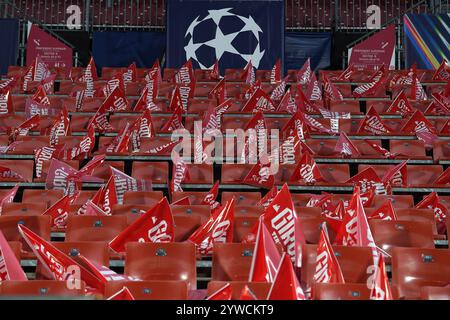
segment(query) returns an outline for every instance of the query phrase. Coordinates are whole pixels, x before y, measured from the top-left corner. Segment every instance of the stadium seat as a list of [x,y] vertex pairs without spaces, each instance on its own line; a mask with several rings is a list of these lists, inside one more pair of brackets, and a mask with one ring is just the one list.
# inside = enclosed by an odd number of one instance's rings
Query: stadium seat
[[429,222],[405,221],[394,221],[372,220],[369,223],[375,243],[382,249],[390,254],[393,247],[407,247],[430,248],[434,248],[434,241],[432,224]]
[[366,284],[356,284],[350,283],[340,284],[320,283],[316,283],[312,290],[313,297],[311,298],[314,300],[370,300],[370,290]]
[[7,216],[38,216],[45,212],[48,206],[44,203],[27,203],[23,202],[21,203],[9,203],[3,204],[2,209],[2,215]]
[[254,244],[229,243],[223,244],[216,243],[214,246],[212,261],[212,274],[211,279],[218,281],[247,281],[248,279],[253,254]]
[[120,232],[126,228],[127,224],[126,216],[70,216],[67,221],[67,225],[65,241],[67,242],[82,241],[103,241],[108,242],[117,236]]
[[33,180],[34,164],[34,160],[22,160],[18,161],[12,160],[0,160],[0,166],[11,169],[13,171],[23,177],[23,179],[18,177],[10,176],[6,175],[0,176],[0,182],[22,182],[20,181],[28,182],[32,182]]
[[231,300],[240,300],[240,296],[242,291],[245,286],[249,286],[248,287],[258,300],[266,300],[270,289],[271,285],[270,283],[258,282],[232,281],[209,281],[207,290],[208,296],[210,296],[222,288],[228,283],[231,285],[232,293]]
[[232,192],[224,191],[221,195],[221,202],[224,203],[230,200],[234,197],[235,199],[235,205],[238,206],[255,206],[261,199],[261,193],[259,192]]
[[380,207],[383,204],[388,200],[390,200],[392,204],[395,209],[410,208],[414,207],[414,199],[412,195],[375,195],[374,198],[373,203],[373,207],[376,208]]
[[183,215],[174,215],[175,235],[175,242],[183,242],[188,240],[189,236],[197,230],[201,226],[202,222],[201,217],[195,215],[191,216]]
[[132,177],[138,179],[148,180],[153,182],[153,184],[157,183],[166,184],[168,181],[168,162],[144,162],[134,161],[132,164]]
[[68,288],[67,281],[41,280],[36,280],[32,281],[5,281],[1,283],[0,288],[1,297],[15,297],[19,296],[24,297],[33,297],[41,299],[44,297],[57,300],[63,297],[80,297],[84,296],[85,286],[84,282],[80,282],[78,288]]
[[187,300],[188,296],[188,289],[186,281],[162,280],[164,281],[156,280],[150,281],[111,281],[106,284],[104,297],[108,298],[120,291],[123,287],[127,287],[136,301],[137,300]]
[[428,286],[424,286],[423,288],[422,286],[420,293],[421,293],[420,298],[423,300],[450,300],[450,288],[448,287],[440,287]]
[[253,226],[258,222],[258,217],[250,216],[252,217],[244,216],[235,216],[234,219],[234,242],[236,242],[240,243],[247,234],[251,231]]
[[202,222],[204,222],[210,218],[211,214],[211,210],[209,206],[205,205],[172,205],[171,208],[172,214],[175,216],[196,216],[200,217]]
[[141,243],[133,242],[126,245],[125,275],[142,280],[185,280],[188,284],[188,290],[193,290],[197,288],[195,247],[192,243]]
[[161,191],[125,191],[124,196],[124,204],[137,205],[153,205],[163,198],[163,192]]
[[29,189],[24,189],[22,198],[22,202],[25,203],[42,203],[44,200],[48,208],[59,200],[64,196],[64,192],[61,190],[49,190]]
[[450,251],[443,249],[409,248],[403,248],[397,247],[392,249],[392,285],[396,286],[400,298],[411,299],[419,299],[421,294],[420,291],[423,286],[446,286],[450,281]]

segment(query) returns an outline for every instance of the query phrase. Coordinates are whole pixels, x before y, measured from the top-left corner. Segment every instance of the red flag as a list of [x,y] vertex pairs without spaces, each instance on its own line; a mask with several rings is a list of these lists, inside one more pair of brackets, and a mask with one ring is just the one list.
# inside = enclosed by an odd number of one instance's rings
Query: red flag
[[219,62],[217,59],[213,66],[209,74],[210,78],[216,80],[220,80],[221,78],[219,67]]
[[80,253],[75,259],[78,263],[86,269],[102,282],[105,286],[108,281],[135,281],[135,279],[131,277],[125,276],[127,275],[118,274],[107,267],[90,260],[85,257]]
[[263,221],[276,242],[281,244],[285,252],[287,252],[296,267],[301,267],[301,246],[306,243],[301,226],[298,220],[289,190],[287,185],[285,183],[263,215]]
[[177,201],[171,203],[173,204],[170,205],[174,206],[191,205],[190,198],[187,196],[182,198]]
[[56,145],[52,147],[50,146],[45,146],[35,151],[35,171],[37,179],[42,177],[42,172],[43,162],[46,161],[50,160],[54,158],[59,158],[60,155],[64,146],[62,145]]
[[83,76],[78,80],[86,83],[86,89],[84,93],[85,96],[90,98],[94,97],[95,90],[94,87],[94,82],[98,80],[97,71],[94,60],[91,56],[91,58],[88,65],[84,71],[84,72]]
[[39,115],[48,117],[52,117],[58,115],[59,111],[59,108],[52,107],[52,106],[48,104],[48,105],[37,102],[29,98],[25,100],[25,115],[27,119],[28,119],[36,115]]
[[12,114],[14,113],[14,109],[11,94],[9,90],[5,92],[0,92],[0,114],[3,115]]
[[305,300],[305,296],[299,282],[294,270],[292,263],[289,257],[286,253],[283,253],[274,281],[269,291],[268,295],[267,300]]
[[438,93],[434,93],[432,94],[433,100],[429,105],[425,111],[424,113],[427,114],[450,115],[450,99],[448,102],[445,100],[449,100],[447,98]]
[[358,149],[343,131],[341,131],[339,138],[334,149],[334,151],[340,154],[345,157],[359,157],[361,154]]
[[232,289],[230,283],[228,283],[223,287],[221,288],[217,291],[207,298],[207,300],[231,300],[232,296]]
[[433,209],[438,230],[439,234],[445,234],[446,227],[445,223],[447,219],[448,211],[447,207],[441,203],[439,197],[436,192],[433,192],[423,198],[423,200],[416,205],[416,208],[421,209]]
[[264,223],[259,223],[256,237],[256,241],[253,253],[251,266],[249,276],[249,282],[273,282],[275,278],[278,266],[280,265],[281,257],[277,247],[272,236],[267,229]]
[[326,229],[326,225],[327,224],[323,223],[321,229],[319,241],[317,248],[316,265],[314,277],[314,283],[345,283],[345,281],[338,261],[335,255],[327,234]]
[[0,229],[0,283],[4,281],[28,281],[27,277],[20,264],[20,263],[11,248],[4,236],[2,231]]
[[220,203],[216,201],[218,195],[219,189],[219,181],[216,181],[212,188],[204,198],[201,203],[201,205],[209,205],[212,210],[217,208],[220,204]]
[[281,133],[282,133],[285,138],[287,138],[293,136],[297,136],[300,141],[304,141],[306,139],[310,137],[309,131],[304,118],[302,115],[301,111],[297,111],[291,118],[282,129]]
[[129,145],[131,130],[130,130],[132,125],[128,122],[125,126],[118,134],[110,143],[99,148],[99,153],[125,153],[129,151]]
[[306,98],[310,100],[311,101],[321,101],[322,99],[322,90],[314,72],[312,72],[311,76],[306,92]]
[[159,90],[159,86],[162,81],[161,72],[161,70],[158,59],[154,64],[152,68],[150,69],[145,77],[147,93],[146,97],[147,107],[153,110],[156,106],[157,105],[155,105]]
[[22,91],[26,93],[28,90],[29,83],[33,81],[34,75],[35,71],[34,73],[35,68],[34,64],[31,64],[25,72],[23,76],[23,78]]
[[274,184],[274,178],[273,173],[270,172],[271,163],[269,162],[264,164],[259,161],[249,172],[244,179],[242,183],[254,186],[269,189],[271,189]]
[[248,84],[252,85],[255,83],[255,79],[256,77],[254,68],[251,60],[250,59],[244,69],[244,71],[242,75],[242,79],[244,79],[246,84]]
[[250,289],[248,286],[249,285],[245,285],[242,290],[240,296],[239,300],[244,301],[258,300],[256,296]]
[[432,80],[439,81],[446,81],[450,80],[450,67],[446,59],[444,59],[437,70],[433,76]]
[[256,236],[259,229],[260,221],[259,219],[251,228],[247,235],[244,236],[241,242],[241,243],[246,244],[254,244],[256,240]]
[[141,152],[150,153],[148,154],[157,155],[166,155],[166,154],[171,152],[173,148],[181,142],[181,140],[177,140],[179,141],[171,141],[167,143],[164,143],[162,144],[147,150],[141,150]]
[[384,260],[383,255],[379,255],[378,264],[375,270],[373,288],[371,289],[370,300],[394,300],[391,290],[389,279],[386,272],[386,268]]
[[390,200],[387,200],[386,202],[382,204],[379,208],[372,212],[372,213],[369,217],[368,215],[368,220],[376,219],[385,220],[397,220],[397,217],[395,213],[395,210]]
[[15,87],[18,81],[19,81],[21,77],[18,73],[17,75],[0,82],[0,93],[5,93],[9,91],[14,87]]
[[34,70],[33,81],[39,82],[49,77],[50,77],[51,73],[48,66],[40,57],[41,56],[37,56],[34,61]]
[[232,100],[228,99],[216,107],[210,107],[204,116],[202,125],[203,125],[202,131],[204,134],[207,133],[214,134],[215,130],[221,131],[222,116],[232,105]]
[[249,121],[244,129],[249,134],[245,136],[245,142],[243,147],[241,151],[240,161],[243,162],[247,161],[247,163],[255,163],[259,155],[263,155],[266,150],[267,144],[266,142],[267,138],[267,127],[266,122],[264,116],[262,112],[258,111]]
[[42,87],[44,86],[39,86],[37,90],[33,96],[30,99],[41,104],[49,106],[50,105],[50,101],[44,88]]
[[226,85],[225,78],[221,79],[216,85],[210,92],[208,95],[208,96],[210,99],[215,98],[218,102],[219,104],[223,103],[226,99],[227,94],[226,89]]
[[141,94],[138,100],[134,106],[134,111],[141,112],[145,110],[149,109],[148,100],[148,89],[146,86],[141,92]]
[[400,131],[404,133],[419,133],[423,132],[426,133],[437,134],[437,130],[434,127],[429,120],[428,121],[420,110],[416,110],[414,113],[405,124]]
[[281,100],[278,105],[276,111],[279,112],[286,112],[292,114],[296,113],[298,110],[296,102],[291,93],[290,88],[288,88],[281,99]]
[[343,95],[342,94],[339,90],[334,83],[331,82],[329,78],[325,75],[324,76],[324,95],[329,99],[335,101],[343,101],[344,99]]
[[359,86],[353,91],[353,95],[357,98],[359,98],[367,96],[373,96],[381,87],[384,83],[386,78],[386,74],[385,65],[384,65],[377,71],[376,71],[370,79],[368,83],[363,84]]
[[133,62],[127,69],[123,74],[123,81],[126,83],[132,82],[136,82],[137,80],[137,67],[135,62]]
[[346,183],[352,183],[360,188],[362,193],[368,192],[370,190],[375,190],[377,194],[386,194],[386,187],[375,171],[372,167],[368,167],[368,168],[360,172],[356,175],[350,178]]
[[276,84],[280,82],[281,80],[281,59],[278,59],[274,65],[271,71],[270,78],[270,83],[272,84]]
[[165,197],[154,206],[125,229],[109,243],[110,248],[117,252],[125,252],[125,244],[128,242],[146,242],[157,243],[174,242],[174,224],[171,209],[166,197]]
[[65,151],[64,158],[64,159],[68,160],[72,160],[76,158],[82,154],[83,153],[89,154],[93,149],[95,144],[95,131],[94,129],[91,125],[88,130],[87,134],[84,139],[80,141],[79,145],[69,149]]
[[295,182],[300,182],[308,184],[314,184],[317,182],[321,182],[325,181],[321,174],[320,170],[314,160],[308,152],[305,152],[302,157],[291,176],[290,181]]
[[40,115],[36,115],[21,124],[16,128],[7,129],[10,137],[10,140],[15,141],[16,137],[19,136],[24,136],[28,135],[29,131],[33,129],[38,126],[39,126],[40,122]]
[[371,133],[375,135],[382,135],[389,134],[391,131],[382,121],[379,115],[376,111],[374,107],[372,106],[367,113],[364,119],[361,123],[359,128],[358,129],[357,133]]
[[170,118],[160,130],[162,132],[172,132],[179,129],[183,129],[184,127],[182,123],[182,111],[181,107],[178,107],[173,113],[171,117]]
[[127,301],[136,300],[132,294],[126,286],[123,287],[123,288],[116,293],[111,296],[112,297],[107,298],[107,300],[118,300]]
[[174,81],[179,87],[179,92],[182,104],[182,108],[184,112],[187,112],[189,99],[194,98],[195,82],[195,76],[191,60],[188,60],[179,70],[174,77]]
[[270,189],[263,198],[260,199],[257,204],[262,206],[266,209],[268,207],[275,197],[277,195],[278,191],[276,186],[273,186],[272,189]]
[[234,211],[234,197],[224,205],[220,210],[216,210],[211,216],[210,219],[201,226],[190,236],[188,240],[196,245],[198,253],[206,255],[211,254],[213,249],[214,243],[231,243],[233,239]]
[[129,176],[124,173],[113,167],[110,167],[112,175],[114,176],[114,180],[116,189],[117,200],[119,204],[123,204],[123,196],[126,191],[152,191],[152,185],[150,181],[138,180]]
[[397,95],[397,96],[390,106],[386,112],[389,113],[399,113],[404,117],[408,115],[413,113],[415,111],[413,111],[404,91],[401,92],[401,93]]
[[442,184],[444,185],[450,183],[450,167],[449,167],[435,180],[434,184]]
[[[24,226],[19,224],[18,227],[21,234],[45,269],[53,276],[55,280],[63,281],[67,281],[67,283],[75,286],[77,281],[84,281],[87,286],[97,289],[103,292],[104,286],[102,282],[71,258],[33,232]],[[74,268],[78,268],[80,273],[81,279],[77,279],[73,277]]]
[[131,142],[132,152],[137,152],[140,150],[141,142],[141,138],[146,138],[155,137],[156,135],[155,129],[151,115],[150,110],[147,109],[133,124],[130,130],[130,138]]
[[54,94],[54,85],[56,77],[56,74],[52,74],[52,75],[42,80],[40,84],[44,89],[47,95],[48,94]]
[[51,146],[57,145],[59,140],[60,135],[61,136],[67,136],[69,129],[70,121],[68,113],[66,108],[64,106],[61,111],[59,116],[54,120],[50,128],[46,130],[41,130],[41,134],[47,134],[48,132],[49,138],[49,142]]
[[45,211],[42,215],[50,215],[51,217],[51,227],[54,228],[61,229],[65,229],[66,227],[67,221],[69,214],[69,206],[71,201],[70,197],[66,195],[58,201]]
[[119,86],[116,86],[111,92],[104,101],[101,107],[106,112],[112,112],[123,111],[127,110],[129,104],[127,99],[124,93],[125,92],[121,90]]
[[382,182],[386,185],[391,184],[396,185],[400,185],[403,187],[407,187],[407,159],[399,164],[387,171],[384,176],[382,180]]
[[0,216],[1,214],[3,209],[3,205],[8,203],[12,203],[19,188],[19,185],[17,185],[9,191],[0,201]]
[[16,171],[8,167],[4,166],[0,166],[0,177],[3,178],[10,178],[17,179],[24,182],[29,182],[23,175]]
[[112,209],[114,205],[118,204],[118,200],[117,198],[115,181],[113,176],[111,176],[108,181],[106,185],[102,187],[100,196],[99,200],[99,204],[100,208],[104,211],[106,215],[111,215],[112,213]]
[[270,97],[271,101],[280,101],[283,97],[285,93],[288,79],[287,80],[288,76],[280,82],[279,83],[274,89],[272,92]]
[[244,112],[255,112],[259,111],[264,112],[268,112],[275,111],[275,106],[273,102],[269,96],[262,90],[261,89],[257,89],[252,95],[245,105],[241,111]]
[[368,144],[371,148],[378,152],[379,154],[384,156],[386,158],[394,158],[401,154],[393,153],[392,153],[386,149],[380,146],[379,144],[371,142],[372,141],[366,140],[364,139],[363,141]]
[[92,127],[102,132],[109,131],[113,131],[114,129],[107,119],[107,115],[106,106],[105,104],[102,104],[94,115],[89,121],[87,126],[88,128]]
[[424,89],[418,78],[418,77],[414,67],[413,70],[413,78],[412,76],[413,81],[411,91],[411,96],[410,96],[412,100],[420,101],[424,100],[428,100],[428,98]]
[[341,81],[350,81],[355,70],[354,66],[355,65],[351,64],[336,78],[336,80]]
[[305,85],[309,83],[313,72],[311,68],[310,59],[311,58],[308,58],[300,70],[298,71],[297,76],[297,83],[301,85]]
[[184,182],[188,181],[190,178],[188,169],[186,164],[181,157],[177,156],[174,160],[173,158],[173,164],[172,177],[169,188],[171,192],[176,192],[183,191],[181,185]]

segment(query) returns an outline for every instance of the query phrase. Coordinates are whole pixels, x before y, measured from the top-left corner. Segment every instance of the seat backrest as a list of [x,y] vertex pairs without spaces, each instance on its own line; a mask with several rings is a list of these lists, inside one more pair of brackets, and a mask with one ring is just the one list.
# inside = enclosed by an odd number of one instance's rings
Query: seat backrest
[[426,155],[424,142],[420,140],[390,140],[390,152],[393,153],[397,153],[405,155],[411,157],[409,158],[425,157]]
[[104,241],[108,242],[117,236],[120,232],[126,228],[127,224],[127,216],[69,216],[67,223],[66,236],[65,241],[69,242],[78,241]]
[[228,283],[230,283],[232,291],[232,300],[240,300],[240,296],[243,289],[247,284],[248,287],[258,300],[266,300],[269,291],[272,283],[258,282],[234,281],[209,281],[207,289],[207,295],[210,296],[222,288]]
[[2,215],[9,216],[23,216],[28,215],[33,216],[31,215],[37,216],[41,215],[46,211],[47,207],[46,203],[40,202],[42,203],[16,203],[12,202],[14,203],[9,203],[3,204],[2,211]]
[[424,286],[423,288],[422,286],[420,293],[421,293],[420,298],[423,300],[450,300],[450,288],[448,287],[442,287]]
[[205,221],[209,219],[211,214],[211,211],[210,206],[206,205],[171,205],[171,210],[173,215],[188,216],[197,216],[201,217],[201,221]]
[[[370,275],[368,268],[373,265],[373,257],[370,248],[364,247],[333,246],[333,250],[341,268],[345,281],[349,283],[365,283]],[[311,286],[312,285],[316,267],[317,245],[305,245],[302,258],[301,281],[307,285]]]
[[255,206],[261,199],[261,193],[259,192],[231,192],[223,191],[221,197],[221,201],[224,203],[229,200],[231,200],[234,196],[235,200],[235,205],[238,206]]
[[371,220],[369,224],[375,243],[382,249],[390,253],[393,247],[410,247],[431,248],[435,248],[432,224],[428,222],[406,221],[386,221],[376,219],[378,220]]
[[228,243],[221,244],[217,243],[214,246],[212,261],[212,280],[227,281],[247,281],[249,276],[253,253],[254,248],[254,244]]
[[416,248],[406,248],[396,247],[392,249],[392,285],[397,286],[399,297],[411,299],[416,299],[420,297],[420,289],[424,286],[447,286],[450,282],[450,250],[440,249]]
[[175,230],[174,229],[175,235],[175,242],[182,242],[187,240],[191,234],[195,232],[201,225],[202,221],[200,216],[177,215],[172,218],[174,218]]
[[27,252],[31,252],[31,249],[20,234],[18,227],[18,223],[25,226],[46,240],[50,241],[51,223],[51,216],[0,216],[0,229],[5,237],[6,241],[17,241],[22,243],[23,250]]
[[[0,160],[0,166],[2,166],[10,169],[21,175],[26,181],[31,182],[33,181],[34,167],[34,161],[32,160],[19,160],[21,161],[13,160]],[[21,181],[21,179],[5,176],[1,176],[0,181]]]
[[392,200],[391,201],[392,204],[395,209],[399,208],[413,208],[414,206],[414,200],[413,195],[375,195],[374,198],[373,208],[378,208],[382,205],[388,200]]
[[187,300],[188,296],[188,289],[186,281],[177,281],[165,280],[163,281],[153,280],[151,281],[109,281],[105,286],[105,291],[104,298],[106,299],[112,296],[121,290],[125,285],[128,289],[136,300]]
[[313,286],[312,292],[313,300],[370,300],[370,290],[366,284],[355,284],[351,283],[341,284],[318,283]]
[[245,236],[250,232],[253,227],[258,221],[259,218],[254,216],[235,216],[234,219],[234,241],[240,243]]
[[187,242],[179,243],[146,243],[130,242],[126,244],[126,252],[125,275],[133,277],[142,280],[183,280],[187,281],[189,290],[193,290],[197,288],[196,269],[196,252],[195,245]]
[[64,196],[64,192],[61,190],[49,190],[29,189],[24,189],[23,195],[22,198],[22,202],[27,203],[42,203],[42,202],[46,203],[47,207],[49,207],[55,203],[59,200]]
[[169,168],[168,166],[168,162],[142,162],[134,161],[132,164],[132,177],[138,179],[142,179],[150,181],[154,183],[168,183],[168,172]]
[[79,288],[68,288],[67,281],[43,280],[34,280],[32,281],[5,281],[1,283],[0,288],[0,292],[2,296],[13,296],[54,297],[54,298],[61,297],[69,297],[84,296],[85,286],[84,282],[81,282]]
[[149,205],[153,205],[163,198],[163,192],[161,191],[126,191],[124,194],[124,204],[130,204]]

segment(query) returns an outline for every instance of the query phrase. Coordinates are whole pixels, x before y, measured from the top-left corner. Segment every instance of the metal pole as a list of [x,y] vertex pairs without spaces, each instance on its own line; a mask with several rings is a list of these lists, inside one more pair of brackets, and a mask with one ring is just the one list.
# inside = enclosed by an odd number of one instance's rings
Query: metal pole
[[89,32],[90,30],[90,0],[85,0],[85,4],[84,2],[85,8],[85,31]]

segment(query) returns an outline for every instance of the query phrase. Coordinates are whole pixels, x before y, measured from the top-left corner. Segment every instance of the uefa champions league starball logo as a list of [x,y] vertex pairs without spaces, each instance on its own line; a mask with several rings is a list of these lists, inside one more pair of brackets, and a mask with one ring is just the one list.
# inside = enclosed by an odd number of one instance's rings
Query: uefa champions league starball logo
[[216,61],[227,55],[236,55],[241,57],[243,65],[251,60],[254,67],[258,68],[266,50],[262,50],[260,43],[260,36],[263,32],[259,25],[255,22],[251,15],[247,17],[232,13],[233,8],[225,8],[217,10],[208,10],[208,14],[202,18],[198,16],[191,22],[185,34],[186,45],[185,46],[186,60],[192,59],[198,63],[201,69],[211,69]]

